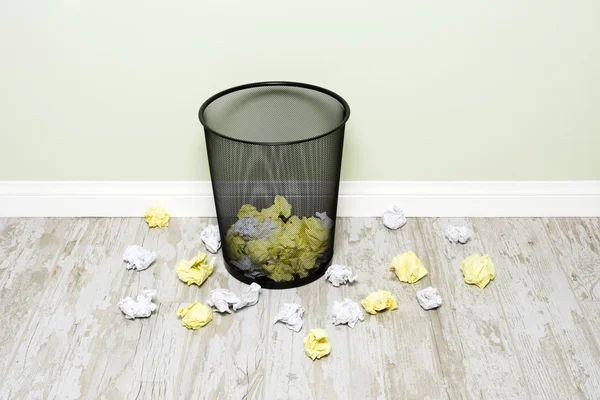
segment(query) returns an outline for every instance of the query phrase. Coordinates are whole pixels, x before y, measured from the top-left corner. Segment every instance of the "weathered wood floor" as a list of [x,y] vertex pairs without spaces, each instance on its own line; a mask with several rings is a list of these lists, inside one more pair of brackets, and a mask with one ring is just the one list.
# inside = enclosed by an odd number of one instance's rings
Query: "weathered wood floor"
[[[201,288],[180,283],[174,271],[176,261],[204,249],[198,234],[212,219],[192,218],[172,219],[169,228],[149,230],[141,218],[0,219],[0,399],[363,399],[600,399],[600,219],[412,219],[399,231],[386,230],[379,219],[339,219],[334,262],[352,266],[360,279],[351,286],[335,288],[323,280],[295,290],[263,291],[258,305],[228,316],[215,314],[212,323],[195,332],[184,329],[175,313],[179,305],[205,300],[209,291],[220,286],[240,292],[244,285],[226,274],[220,255],[215,272]],[[400,309],[370,317],[353,328],[331,325],[330,308],[334,301],[347,297],[356,300],[377,289],[391,290],[398,299]],[[463,283],[459,262],[474,252],[489,253],[497,266],[497,278],[484,290]],[[137,295],[142,288],[156,288],[158,310],[146,320],[126,321],[116,305],[121,297]],[[396,253],[414,250],[429,270],[429,275],[414,285],[399,283],[387,265]],[[333,348],[331,355],[314,363],[304,355],[302,339],[313,326],[327,329]],[[134,243],[159,251],[158,261],[145,272],[127,271],[121,259],[124,248]],[[306,309],[304,329],[297,334],[272,320],[283,302],[300,302]],[[415,291],[430,285],[438,288],[445,302],[439,310],[426,312],[416,302]],[[473,230],[473,239],[466,245],[451,245],[442,235],[447,223],[466,225]]]

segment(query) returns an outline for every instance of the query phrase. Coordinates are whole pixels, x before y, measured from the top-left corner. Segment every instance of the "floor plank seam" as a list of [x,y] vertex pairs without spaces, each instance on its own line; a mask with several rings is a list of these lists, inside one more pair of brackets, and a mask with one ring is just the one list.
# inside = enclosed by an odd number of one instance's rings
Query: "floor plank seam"
[[[47,271],[57,267],[58,262],[68,242],[68,238],[70,238],[70,235],[66,236],[63,236],[60,243],[57,247],[56,253],[53,257],[51,262],[48,267]],[[15,347],[15,351],[10,360],[8,365],[13,365],[18,352],[19,346],[25,338],[22,338]],[[26,323],[28,327],[30,326],[36,313],[32,313]],[[44,299],[41,295],[40,298],[36,304],[35,308],[38,308],[41,303]],[[23,366],[27,361],[26,357],[23,361]],[[34,335],[31,335],[30,344],[34,337]],[[74,226],[74,223],[70,223],[69,226]],[[39,320],[36,325],[36,329],[39,324]],[[72,232],[69,229],[68,232]],[[41,236],[40,238],[37,240],[41,240]],[[23,254],[21,252],[19,255]]]
[[[475,218],[468,218],[469,223],[471,224],[473,236],[476,236],[481,244],[480,248],[487,248],[487,247],[483,239],[483,235],[477,232],[475,221],[472,220]],[[500,310],[505,321],[509,319],[503,305],[502,299],[497,295],[495,290],[492,290],[495,299],[500,306]],[[509,334],[509,338],[512,349],[517,349],[516,341],[513,330],[507,326],[507,330]],[[526,370],[523,365],[521,358],[516,351],[515,358],[517,362],[519,369],[520,376],[524,376],[523,371],[527,371]],[[526,392],[527,398],[532,399],[531,390],[529,386],[526,382],[523,382],[523,387]],[[495,286],[495,281],[490,282]],[[483,249],[481,253],[484,253]]]
[[[565,278],[568,283],[570,288],[574,295],[574,297],[579,309],[584,317],[583,319],[585,327],[588,332],[588,336],[592,338],[597,349],[600,353],[600,342],[593,333],[594,331],[592,326],[588,318],[585,318],[584,308],[581,303],[582,300],[576,294],[576,288],[573,286],[571,278],[561,266],[561,261],[559,256],[560,252],[553,240],[551,239],[550,232],[546,223],[542,220],[541,222],[547,235],[549,241],[551,245],[551,250],[554,257],[557,261],[557,265],[559,266],[559,270],[564,274]],[[592,236],[589,238],[596,243],[596,239]],[[583,223],[582,218],[572,218],[577,219]],[[600,243],[597,243],[598,247],[600,247]]]
[[[437,320],[440,327],[442,326],[442,323],[438,310],[431,310],[427,312],[429,317],[429,321],[431,329],[437,357],[444,383],[443,386],[444,391],[449,399],[453,398],[450,395],[449,390],[448,375],[443,361],[441,356],[436,333],[436,329],[433,322],[433,317],[431,317],[431,313],[435,313],[435,317]],[[421,235],[421,239],[425,245],[428,249],[430,245],[426,235],[423,235],[423,231],[422,226],[420,220],[417,220],[417,224],[419,231]],[[424,253],[431,270],[432,268],[432,261],[430,258],[429,253]],[[430,286],[434,286],[431,277],[428,275],[426,277]],[[439,335],[444,338],[443,330],[440,330]]]

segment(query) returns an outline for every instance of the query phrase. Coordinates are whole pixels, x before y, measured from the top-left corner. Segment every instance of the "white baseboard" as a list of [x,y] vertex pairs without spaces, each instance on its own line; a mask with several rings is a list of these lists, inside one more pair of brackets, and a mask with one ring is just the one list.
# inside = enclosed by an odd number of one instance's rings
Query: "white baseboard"
[[[600,181],[546,181],[496,182],[492,181],[452,182],[423,182],[347,181],[340,184],[338,216],[380,216],[384,210],[394,204],[401,204],[408,216],[429,217],[516,217],[539,216],[600,216]],[[159,204],[165,207],[172,216],[216,216],[210,182],[128,182],[0,181],[0,217],[79,217],[83,216],[104,217],[127,217],[142,216],[145,209],[150,205]]]

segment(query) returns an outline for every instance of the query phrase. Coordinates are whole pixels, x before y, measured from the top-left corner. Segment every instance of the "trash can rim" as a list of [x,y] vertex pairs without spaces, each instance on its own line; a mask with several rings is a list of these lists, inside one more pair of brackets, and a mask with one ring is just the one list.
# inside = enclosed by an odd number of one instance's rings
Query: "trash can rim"
[[[349,118],[350,114],[350,108],[347,102],[338,94],[330,90],[314,85],[304,83],[287,81],[266,81],[264,82],[258,82],[240,85],[226,89],[212,96],[203,103],[199,110],[198,115],[200,121],[204,128],[214,134],[229,140],[243,143],[265,145],[272,146],[302,143],[318,139],[328,135],[338,130],[345,125]],[[264,142],[240,139],[231,137],[216,131],[209,127],[204,117],[204,111],[211,103],[217,99],[230,93],[246,89],[258,87],[266,87],[269,86],[287,86],[303,88],[321,92],[332,97],[341,103],[344,108],[344,115],[341,122],[334,128],[324,133],[305,139],[292,141],[276,142]]]

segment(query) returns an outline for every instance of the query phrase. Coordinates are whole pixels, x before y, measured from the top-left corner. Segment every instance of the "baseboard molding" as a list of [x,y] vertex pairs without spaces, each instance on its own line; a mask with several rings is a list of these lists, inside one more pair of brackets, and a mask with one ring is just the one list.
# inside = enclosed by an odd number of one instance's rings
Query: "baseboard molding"
[[[429,217],[522,217],[545,216],[600,216],[600,181],[547,181],[495,182],[491,181],[453,182],[422,182],[349,181],[341,182],[340,190],[338,216],[380,216],[384,210],[394,204],[401,204],[408,216]],[[210,182],[128,182],[0,181],[0,217],[128,217],[141,216],[146,207],[155,204],[163,205],[174,216],[216,216]]]

